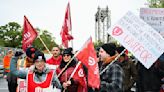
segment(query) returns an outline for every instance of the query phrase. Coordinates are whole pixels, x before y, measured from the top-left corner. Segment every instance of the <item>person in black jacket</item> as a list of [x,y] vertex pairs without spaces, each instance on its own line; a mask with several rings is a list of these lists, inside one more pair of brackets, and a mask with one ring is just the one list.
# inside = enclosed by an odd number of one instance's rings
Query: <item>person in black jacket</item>
[[[123,78],[123,82],[124,92],[131,92],[131,88],[132,88],[137,79],[138,73],[137,75],[137,70],[135,65],[128,57],[124,52],[119,58],[118,61],[120,62],[118,62],[121,67],[123,68],[125,75],[124,80]],[[125,48],[122,46],[118,47],[117,48],[117,52],[120,54]]]
[[162,63],[161,62],[160,57],[149,69],[145,68],[142,64],[138,62],[138,75],[137,88],[137,92],[159,92],[160,90],[161,84],[161,80],[163,76],[161,69],[162,69],[161,66]]

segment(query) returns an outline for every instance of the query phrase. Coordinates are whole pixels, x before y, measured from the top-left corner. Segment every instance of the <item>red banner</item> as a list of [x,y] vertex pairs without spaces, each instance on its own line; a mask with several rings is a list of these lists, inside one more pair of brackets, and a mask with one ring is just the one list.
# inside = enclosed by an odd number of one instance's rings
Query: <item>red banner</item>
[[92,44],[92,39],[90,38],[85,44],[82,49],[82,51],[81,49],[77,55],[78,60],[82,62],[88,69],[88,85],[93,88],[99,88],[100,86],[100,79],[99,70],[98,66],[96,53],[94,47],[93,42]]
[[23,36],[22,39],[22,49],[25,51],[27,47],[31,46],[33,42],[37,36],[37,32],[35,30],[26,17],[25,15],[24,18],[24,28],[22,36]]
[[76,64],[77,69],[76,69],[74,74],[73,77],[75,80],[78,80],[81,86],[78,87],[78,92],[88,92],[87,89],[86,75],[84,72],[83,67],[81,62],[78,62],[77,66]]
[[70,33],[68,32],[72,30],[71,18],[70,11],[70,7],[69,3],[68,3],[65,15],[64,23],[63,24],[62,29],[60,33],[62,40],[62,45],[67,48],[68,46],[68,41],[72,40],[73,39],[72,35],[68,34]]
[[79,61],[79,64],[77,64],[77,68],[78,67],[75,72],[73,76],[74,79],[79,81],[79,82],[83,87],[85,83],[86,85],[86,76],[83,69],[82,65]]

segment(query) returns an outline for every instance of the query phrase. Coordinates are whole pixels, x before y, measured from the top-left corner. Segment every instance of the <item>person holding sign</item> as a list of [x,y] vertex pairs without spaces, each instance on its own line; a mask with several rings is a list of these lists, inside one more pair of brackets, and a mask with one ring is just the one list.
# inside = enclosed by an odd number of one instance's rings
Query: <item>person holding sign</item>
[[[116,52],[116,48],[115,44],[111,43],[106,43],[108,44],[104,44],[100,47],[99,52],[99,58],[102,63],[102,65],[100,67],[100,77],[101,81],[100,92],[122,92],[123,90],[123,79],[124,73],[122,68],[115,62],[114,63],[112,62],[115,58]],[[109,66],[109,67],[106,66],[110,65]],[[104,72],[102,72],[103,70]],[[104,70],[105,68],[105,71]]]
[[164,54],[160,56],[152,66],[148,69],[143,65],[140,63],[138,63],[138,73],[137,88],[137,92],[160,92],[161,84],[162,86],[161,82],[162,84],[162,79],[164,76],[164,67],[163,69],[164,65],[163,67],[164,63],[164,59],[162,59],[162,57],[164,58]]
[[[138,73],[137,75],[137,70],[135,65],[129,58],[125,52],[119,57],[118,61],[120,62],[118,62],[121,67],[123,68],[125,75],[124,80],[123,78],[123,82],[124,92],[131,92],[131,89],[136,81],[137,81]],[[120,54],[125,48],[122,46],[118,47],[117,48],[117,52]]]
[[[46,60],[44,54],[42,52],[38,51],[37,50],[34,54],[34,58],[33,59],[34,65],[30,66],[31,67],[27,70],[28,69],[17,70],[16,66],[18,58],[22,55],[21,54],[16,56],[12,58],[10,68],[11,66],[11,73],[16,76],[23,79],[26,79],[27,83],[27,88],[26,92],[41,92],[39,91],[44,92],[56,92],[56,88],[53,87],[56,87],[60,89],[61,87],[61,85],[54,70],[49,68],[47,64],[46,65]],[[32,84],[34,85],[31,85]]]

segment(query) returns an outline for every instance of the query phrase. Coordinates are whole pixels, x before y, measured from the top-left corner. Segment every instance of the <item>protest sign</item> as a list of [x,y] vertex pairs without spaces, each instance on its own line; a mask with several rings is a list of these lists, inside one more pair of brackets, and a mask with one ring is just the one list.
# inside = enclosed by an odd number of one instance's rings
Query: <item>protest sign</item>
[[108,28],[108,33],[117,40],[127,49],[147,68],[151,68],[150,67],[158,58],[164,51],[164,40],[162,36],[150,26],[141,19],[133,14],[132,12],[129,12],[119,20],[116,24],[109,29]]

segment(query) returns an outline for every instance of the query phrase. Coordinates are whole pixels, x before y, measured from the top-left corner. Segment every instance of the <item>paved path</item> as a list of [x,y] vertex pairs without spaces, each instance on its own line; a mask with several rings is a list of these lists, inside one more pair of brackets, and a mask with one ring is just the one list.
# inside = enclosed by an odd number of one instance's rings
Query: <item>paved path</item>
[[8,82],[4,79],[0,77],[0,92],[8,92],[7,83]]

